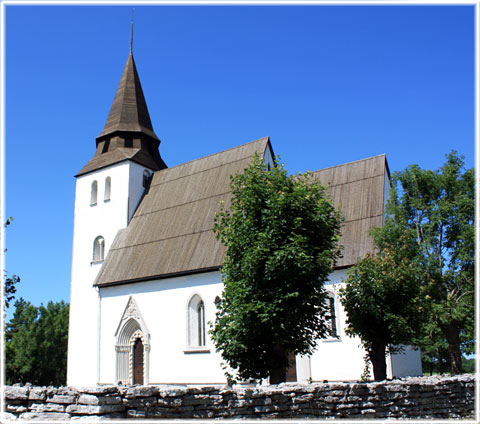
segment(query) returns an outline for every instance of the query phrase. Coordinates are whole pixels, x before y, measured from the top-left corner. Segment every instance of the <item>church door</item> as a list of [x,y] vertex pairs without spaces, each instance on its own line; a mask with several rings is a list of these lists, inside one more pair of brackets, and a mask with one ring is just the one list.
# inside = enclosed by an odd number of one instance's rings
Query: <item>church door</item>
[[135,340],[133,351],[133,384],[137,384],[144,385],[144,347],[140,337]]

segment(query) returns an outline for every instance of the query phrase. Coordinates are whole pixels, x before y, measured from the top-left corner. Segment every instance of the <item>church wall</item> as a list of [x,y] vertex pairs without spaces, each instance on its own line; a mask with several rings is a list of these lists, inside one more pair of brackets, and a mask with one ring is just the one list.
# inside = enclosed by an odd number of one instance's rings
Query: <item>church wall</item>
[[[101,288],[101,320],[100,373],[99,382],[103,384],[117,384],[116,366],[115,335],[119,329],[121,320],[130,297],[134,299],[148,333],[150,347],[146,383],[151,384],[220,384],[225,382],[224,370],[220,366],[222,359],[207,334],[205,349],[189,349],[187,337],[187,315],[188,303],[192,296],[197,295],[204,301],[206,323],[215,321],[215,297],[221,295],[223,287],[219,271],[200,274]],[[297,380],[304,383],[308,381],[359,381],[365,369],[365,352],[358,337],[350,337],[345,334],[346,314],[338,299],[338,292],[346,276],[346,270],[337,270],[332,273],[325,287],[328,292],[334,293],[338,339],[328,338],[318,341],[316,350],[310,358],[296,357]],[[420,351],[413,351],[407,347],[405,353],[387,357],[387,375],[390,379],[393,376],[421,375]]]
[[347,271],[344,269],[334,271],[329,277],[329,281],[325,284],[325,289],[335,297],[335,309],[338,339],[330,337],[318,341],[316,351],[311,357],[311,377],[312,381],[324,381],[322,380],[336,381],[359,380],[364,368],[364,359],[365,351],[360,345],[360,339],[357,337],[353,338],[345,335],[346,319],[346,314],[340,302],[338,295],[339,290],[342,286],[346,276]]
[[188,352],[187,339],[187,307],[190,299],[195,293],[202,298],[205,306],[205,322],[214,321],[216,308],[214,302],[216,296],[220,296],[222,291],[221,277],[219,271],[164,279],[110,287],[101,288],[101,327],[102,341],[100,351],[100,383],[116,383],[115,368],[116,364],[115,335],[130,297],[134,298],[150,336],[148,384],[183,383],[224,383],[226,379],[220,366],[221,358],[216,351],[207,333],[206,338],[206,345],[202,352]]

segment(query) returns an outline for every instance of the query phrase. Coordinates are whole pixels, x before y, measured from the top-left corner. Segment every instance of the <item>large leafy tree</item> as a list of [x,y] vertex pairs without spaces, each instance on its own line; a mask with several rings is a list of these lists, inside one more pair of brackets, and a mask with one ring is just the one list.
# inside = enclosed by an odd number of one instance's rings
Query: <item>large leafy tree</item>
[[19,382],[28,382],[40,385],[65,385],[66,377],[67,344],[68,328],[68,315],[69,305],[62,301],[57,303],[49,302],[47,306],[36,307],[30,303],[21,298],[15,302],[15,312],[10,322],[6,324],[5,333],[5,363],[6,383],[11,384]]
[[436,171],[422,169],[417,165],[413,165],[404,170],[393,175],[394,186],[387,209],[388,216],[383,227],[375,230],[374,235],[376,244],[380,250],[390,246],[396,248],[404,237],[416,240],[417,248],[411,260],[419,264],[421,271],[421,299],[427,316],[416,343],[432,358],[441,354],[442,350],[447,345],[452,374],[462,372],[462,353],[471,351],[474,338],[474,251],[475,247],[474,214],[474,169],[464,169],[464,159],[455,152],[451,152],[447,157],[444,165]]
[[256,156],[244,173],[231,177],[232,200],[230,208],[223,208],[216,216],[214,229],[218,238],[227,248],[222,273],[224,288],[221,301],[217,305],[216,321],[211,335],[216,347],[226,362],[242,378],[264,378],[269,376],[272,383],[284,381],[290,355],[311,353],[318,338],[323,336],[329,331],[324,317],[328,314],[323,286],[339,253],[338,243],[341,218],[327,195],[326,189],[310,175],[289,176],[281,165],[268,171],[260,158]]
[[415,263],[410,260],[406,252],[412,249],[405,249],[408,242],[404,240],[403,250],[391,250],[387,248],[376,255],[368,255],[362,259],[348,272],[344,287],[340,291],[340,300],[347,314],[347,326],[346,333],[352,336],[359,336],[367,352],[368,358],[373,367],[374,378],[377,382],[386,379],[386,361],[385,356],[387,352],[394,353],[401,344],[411,344],[420,326],[422,315],[418,295],[420,286],[416,276]]

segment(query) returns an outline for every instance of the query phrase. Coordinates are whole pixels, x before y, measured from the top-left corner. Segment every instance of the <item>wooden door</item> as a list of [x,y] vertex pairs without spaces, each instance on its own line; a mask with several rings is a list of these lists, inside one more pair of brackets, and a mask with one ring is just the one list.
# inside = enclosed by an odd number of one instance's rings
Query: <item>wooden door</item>
[[133,384],[137,384],[144,385],[144,349],[143,344],[140,338],[137,338],[134,343],[133,356]]

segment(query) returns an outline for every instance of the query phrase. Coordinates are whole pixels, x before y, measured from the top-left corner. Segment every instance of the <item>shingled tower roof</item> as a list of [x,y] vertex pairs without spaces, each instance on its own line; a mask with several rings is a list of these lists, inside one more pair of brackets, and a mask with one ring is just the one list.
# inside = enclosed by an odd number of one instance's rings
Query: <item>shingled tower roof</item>
[[130,52],[104,128],[96,140],[97,150],[95,155],[77,175],[81,175],[127,160],[131,160],[156,171],[167,167],[159,154],[158,148],[160,144],[160,140],[154,132],[132,52]]
[[134,60],[132,52],[130,52],[112,105],[104,129],[97,138],[97,140],[109,134],[112,134],[118,131],[127,131],[140,132],[146,134],[155,139],[159,140],[153,129],[146,103]]

